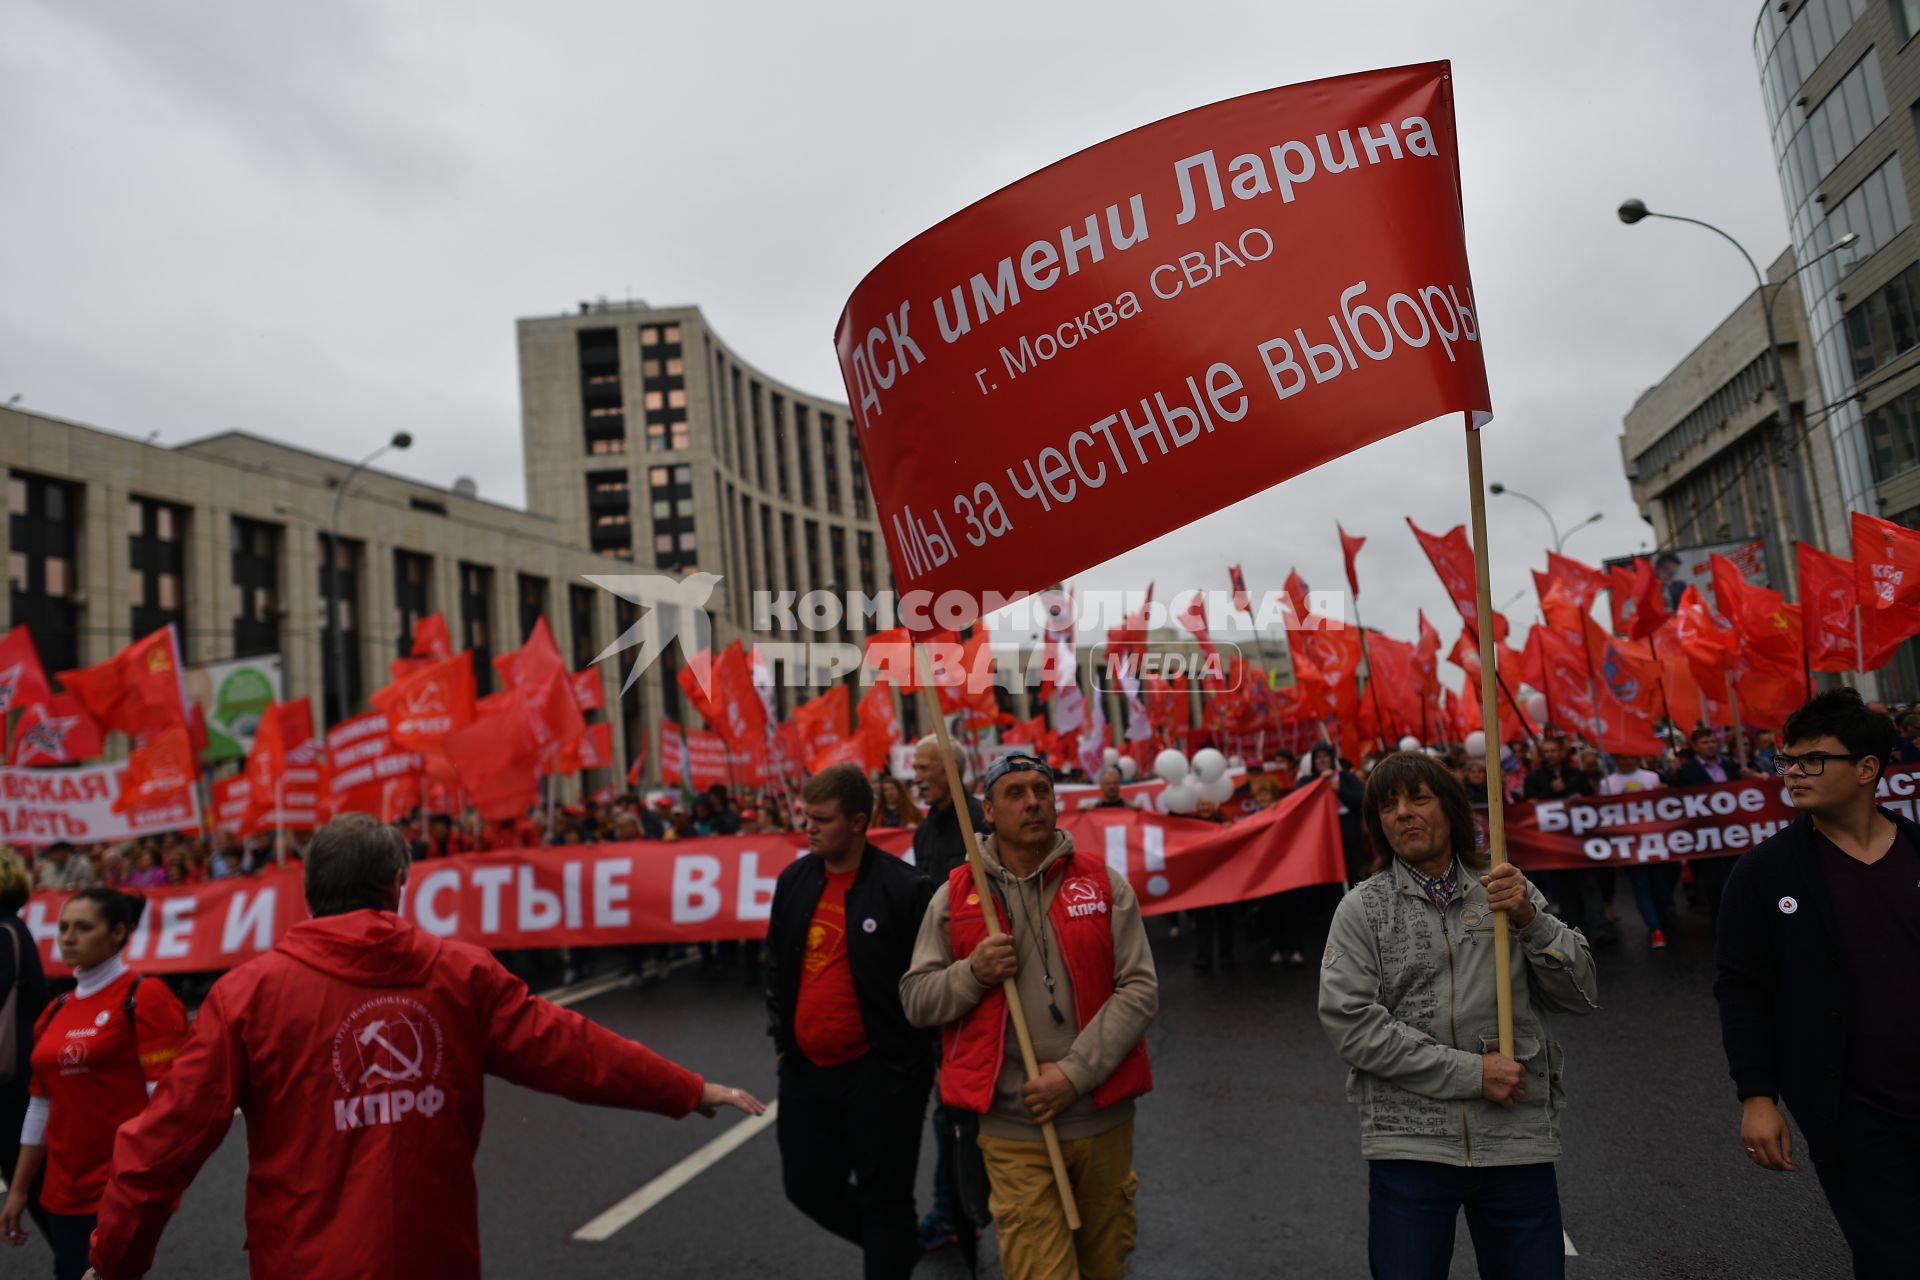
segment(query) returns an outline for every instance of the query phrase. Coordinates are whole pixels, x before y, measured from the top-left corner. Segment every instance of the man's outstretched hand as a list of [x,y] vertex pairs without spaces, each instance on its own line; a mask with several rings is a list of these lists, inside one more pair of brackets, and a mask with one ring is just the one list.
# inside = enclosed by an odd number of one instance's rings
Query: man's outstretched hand
[[766,1111],[765,1105],[744,1090],[708,1081],[703,1086],[701,1097],[696,1109],[704,1116],[712,1118],[721,1106],[731,1106],[751,1116],[759,1116]]

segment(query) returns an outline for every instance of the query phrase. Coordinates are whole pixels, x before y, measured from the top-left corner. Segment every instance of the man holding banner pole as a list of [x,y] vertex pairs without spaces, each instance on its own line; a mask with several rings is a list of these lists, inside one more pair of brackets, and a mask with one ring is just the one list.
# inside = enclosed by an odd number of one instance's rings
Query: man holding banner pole
[[[1052,775],[1044,761],[1011,754],[992,763],[985,776],[984,811],[991,830],[979,849],[991,901],[983,903],[969,868],[960,866],[935,890],[900,991],[910,1022],[942,1028],[941,1096],[948,1106],[978,1112],[1002,1264],[1008,1280],[1105,1280],[1123,1275],[1136,1232],[1132,1154],[1134,1098],[1152,1088],[1143,1035],[1158,1008],[1157,979],[1138,903],[1126,879],[1096,855],[1076,852],[1071,836],[1057,829]],[[1057,1195],[1042,1126],[1055,1125],[1081,1221],[1074,1230]],[[1008,1032],[1013,1005],[999,985],[1010,980],[1039,1069],[1031,1080]],[[988,911],[1007,922],[1010,933],[988,932]]]
[[[1491,864],[1481,849],[1468,797],[1451,771],[1422,753],[1388,755],[1369,776],[1363,812],[1375,849],[1391,852],[1386,865],[1340,901],[1324,955],[1319,1004],[1322,1025],[1349,1068],[1348,1096],[1362,1108],[1362,1153],[1370,1163],[1369,1254],[1374,1276],[1389,1280],[1439,1280],[1449,1273],[1457,1215],[1464,1208],[1483,1277],[1553,1277],[1564,1272],[1563,1236],[1553,1161],[1560,1155],[1561,1050],[1548,1036],[1541,1009],[1585,1014],[1598,1008],[1595,969],[1584,937],[1546,912],[1544,896],[1510,863]],[[1511,1052],[1503,1048],[1494,970],[1505,959],[1512,979]],[[1498,913],[1507,913],[1518,935],[1518,955],[1499,957],[1493,941]]]

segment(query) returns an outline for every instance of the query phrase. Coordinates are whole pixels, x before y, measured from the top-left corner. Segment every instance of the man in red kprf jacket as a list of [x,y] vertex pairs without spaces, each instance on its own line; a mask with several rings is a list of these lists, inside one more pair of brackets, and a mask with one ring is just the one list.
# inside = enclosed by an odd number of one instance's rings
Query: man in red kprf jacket
[[144,1274],[176,1200],[224,1138],[236,1108],[246,1114],[250,1165],[246,1219],[252,1276],[378,1280],[402,1276],[477,1277],[481,1274],[473,1157],[482,1133],[485,1073],[582,1102],[679,1115],[729,1105],[757,1115],[764,1107],[741,1090],[710,1083],[640,1046],[535,996],[478,946],[437,939],[395,915],[409,860],[403,836],[365,815],[349,812],[316,833],[304,863],[305,895],[314,918],[297,926],[269,953],[234,970],[214,986],[172,1070],[139,1118],[121,1128],[92,1246],[93,1271],[104,1280]]

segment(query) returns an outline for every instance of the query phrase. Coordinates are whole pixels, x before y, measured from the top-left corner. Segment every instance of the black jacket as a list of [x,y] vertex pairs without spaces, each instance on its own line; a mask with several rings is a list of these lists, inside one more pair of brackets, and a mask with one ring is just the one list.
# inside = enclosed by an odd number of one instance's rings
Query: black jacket
[[[1874,1011],[1849,1009],[1847,973],[1838,947],[1839,929],[1821,868],[1811,818],[1802,816],[1739,858],[1726,881],[1717,922],[1715,995],[1719,1005],[1724,1047],[1740,1099],[1762,1096],[1785,1100],[1817,1157],[1825,1137],[1833,1132],[1846,1094],[1846,1049],[1850,1017],[1875,1017]],[[1880,810],[1919,848],[1920,827],[1885,808]]]
[[[26,926],[13,911],[0,912],[0,1004],[4,1002],[7,993],[19,987],[15,1006],[17,1058],[17,1069],[10,1078],[0,1078],[0,1094],[25,1096],[30,1075],[29,1064],[33,1046],[33,1028],[49,1000],[48,986],[36,942]],[[19,965],[15,965],[15,946],[7,940],[7,933],[18,943]]]
[[[933,891],[927,879],[902,860],[868,843],[855,876],[846,893],[847,949],[855,991],[870,1046],[877,1060],[903,1070],[930,1070],[932,1063],[927,1033],[907,1023],[898,988],[909,965],[919,928]],[[791,863],[777,878],[767,935],[766,996],[770,1035],[779,1054],[798,1054],[792,1030],[801,968],[813,915],[826,885],[825,860],[810,854]]]
[[[1715,780],[1708,772],[1705,764],[1696,756],[1683,761],[1675,771],[1674,786],[1693,786],[1712,785]],[[1716,761],[1722,768],[1728,780],[1734,780],[1741,776],[1740,770],[1731,758],[1723,755]]]
[[[955,807],[951,802],[930,812],[915,830],[913,844],[915,864],[935,888],[948,882],[952,870],[966,861],[967,849]],[[983,837],[986,833],[984,813],[978,800],[969,793],[965,798],[976,836]]]

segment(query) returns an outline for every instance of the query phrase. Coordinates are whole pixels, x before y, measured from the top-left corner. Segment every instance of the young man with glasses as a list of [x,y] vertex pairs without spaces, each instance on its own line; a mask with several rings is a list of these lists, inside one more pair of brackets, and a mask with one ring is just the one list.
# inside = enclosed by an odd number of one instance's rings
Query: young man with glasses
[[1723,1042],[1743,1106],[1740,1136],[1746,1158],[1763,1169],[1795,1173],[1792,1135],[1777,1103],[1783,1098],[1803,1131],[1821,1186],[1851,1248],[1857,1278],[1911,1276],[1920,1246],[1920,1002],[1920,827],[1876,803],[1877,788],[1893,747],[1893,725],[1848,688],[1819,694],[1788,719],[1774,765],[1800,818],[1742,857],[1725,886],[1716,953]]

